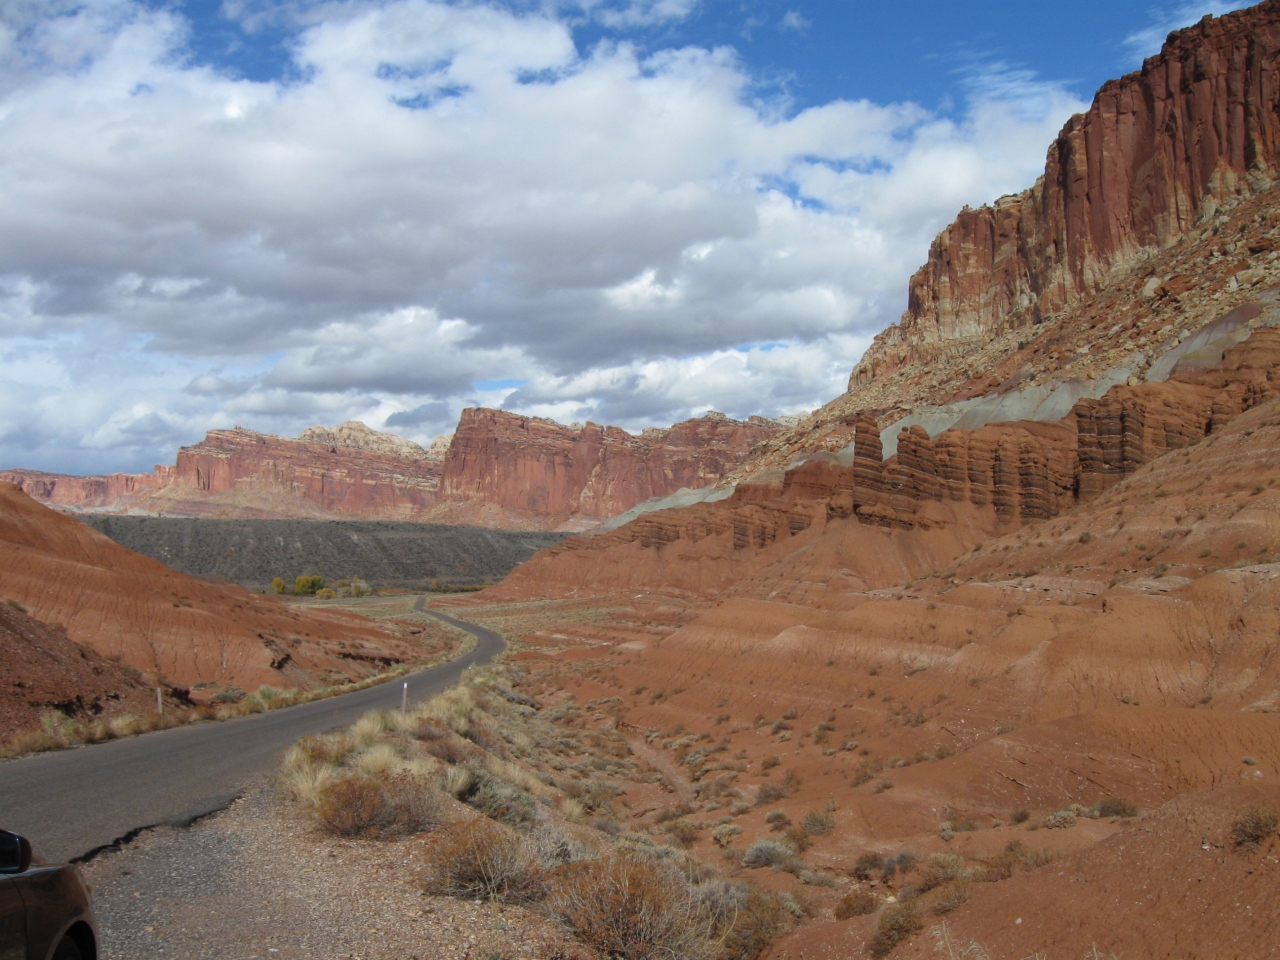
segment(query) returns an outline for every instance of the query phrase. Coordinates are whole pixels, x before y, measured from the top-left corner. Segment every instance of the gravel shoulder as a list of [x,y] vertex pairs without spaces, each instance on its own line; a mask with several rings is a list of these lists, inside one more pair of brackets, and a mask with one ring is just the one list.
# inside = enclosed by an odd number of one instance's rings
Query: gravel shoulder
[[276,799],[271,781],[261,781],[229,807],[188,827],[149,830],[119,849],[103,853],[80,868],[94,888],[103,944],[103,960],[173,957],[188,960],[512,960],[525,957],[546,960],[585,957],[549,920],[518,907],[427,896],[416,884],[422,838],[380,842],[339,840],[320,834]]

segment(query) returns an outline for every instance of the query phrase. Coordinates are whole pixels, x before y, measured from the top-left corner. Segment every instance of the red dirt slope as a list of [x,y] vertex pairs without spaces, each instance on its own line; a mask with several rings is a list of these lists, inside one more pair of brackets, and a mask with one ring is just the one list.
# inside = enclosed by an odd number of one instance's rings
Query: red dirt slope
[[40,620],[63,625],[70,639],[107,658],[117,656],[147,674],[184,687],[204,681],[253,689],[263,684],[302,688],[363,677],[413,657],[415,648],[361,617],[338,611],[299,610],[279,600],[255,595],[238,587],[209,584],[183,575],[160,563],[126,549],[74,519],[40,505],[12,485],[0,484],[0,594],[19,601]]
[[23,612],[16,601],[0,603],[0,660],[5,675],[0,683],[0,732],[34,727],[46,711],[57,710],[67,715],[96,716],[124,712],[140,713],[154,708],[154,693],[128,668],[108,660],[69,639],[64,630],[41,621]]

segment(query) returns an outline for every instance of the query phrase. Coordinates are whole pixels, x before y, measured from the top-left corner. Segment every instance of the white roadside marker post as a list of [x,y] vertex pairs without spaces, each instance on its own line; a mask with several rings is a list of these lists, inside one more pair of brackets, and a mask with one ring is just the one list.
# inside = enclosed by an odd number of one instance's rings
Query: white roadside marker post
[[157,714],[163,714],[162,693],[161,688],[156,688],[156,692]]
[[403,684],[402,693],[402,702],[401,709],[402,713],[407,713],[407,692],[408,684],[406,680]]

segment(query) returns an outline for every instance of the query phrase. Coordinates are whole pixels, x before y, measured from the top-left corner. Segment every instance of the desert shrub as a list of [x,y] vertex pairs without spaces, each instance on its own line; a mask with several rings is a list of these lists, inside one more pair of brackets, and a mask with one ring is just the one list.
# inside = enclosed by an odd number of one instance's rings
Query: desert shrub
[[1064,829],[1074,827],[1077,821],[1077,816],[1075,812],[1069,809],[1064,809],[1055,812],[1046,817],[1043,824],[1046,828],[1055,829]]
[[882,873],[882,877],[886,882],[892,880],[898,872],[909,873],[914,869],[918,861],[917,855],[911,851],[902,851],[886,859]]
[[459,766],[446,766],[440,775],[438,784],[443,791],[456,798],[460,798],[468,794],[473,788],[476,778],[474,773],[468,768]]
[[286,590],[286,584],[282,577],[275,577],[272,581],[271,586],[272,592],[278,595],[283,595]]
[[1130,800],[1123,798],[1107,798],[1098,802],[1093,809],[1094,815],[1098,817],[1121,817],[1125,818],[1137,816],[1138,807]]
[[853,874],[857,879],[864,881],[870,880],[874,873],[884,869],[884,860],[880,854],[873,852],[869,852],[860,856],[854,865]]
[[901,903],[890,906],[883,911],[870,944],[870,950],[873,957],[885,957],[899,944],[923,928],[914,903]]
[[315,596],[320,599],[333,599],[338,596],[337,592],[330,588],[326,587],[323,587],[315,591]]
[[832,812],[825,810],[807,812],[802,820],[802,827],[809,835],[816,836],[824,834],[834,829],[835,825],[835,819]]
[[42,752],[57,749],[63,744],[42,730],[22,731],[12,736],[7,745],[5,753],[10,756],[19,756],[24,754]]
[[879,900],[869,891],[858,890],[852,892],[844,897],[835,905],[835,919],[844,920],[857,916],[863,916],[873,914],[879,907]]
[[794,858],[794,852],[784,844],[771,840],[762,840],[753,844],[748,848],[743,857],[743,866],[748,868],[769,867],[786,867]]
[[762,759],[761,764],[761,770],[765,772],[781,764],[781,758],[775,755],[771,755]]
[[481,772],[475,776],[471,787],[460,796],[466,803],[488,816],[513,826],[519,826],[532,823],[535,818],[535,803],[524,791]]
[[871,781],[883,768],[883,761],[866,760],[861,762],[854,774],[852,781],[852,785],[856,787]]
[[605,956],[637,960],[710,957],[710,925],[681,877],[674,869],[637,856],[624,855],[566,865],[555,870],[548,878],[547,907],[585,943]]
[[78,743],[83,740],[83,732],[79,725],[70,717],[60,711],[54,710],[42,713],[40,717],[41,730],[59,745],[64,746]]
[[691,804],[686,802],[682,802],[672,807],[664,808],[657,813],[654,818],[654,822],[658,824],[668,822],[693,813],[697,809]]
[[755,802],[757,806],[768,804],[786,798],[787,792],[784,787],[775,783],[767,783],[759,786],[756,793]]
[[666,827],[666,831],[679,846],[687,848],[693,845],[700,836],[700,830],[692,823],[686,820],[674,820]]
[[712,834],[712,838],[715,843],[720,846],[726,846],[730,844],[734,838],[742,833],[742,828],[735,824],[720,824],[713,829]]
[[790,926],[790,916],[780,897],[754,888],[730,887],[720,882],[716,887],[728,890],[728,895],[718,898],[721,903],[720,910],[711,911],[702,895],[708,885],[700,885],[696,889],[705,910],[709,911],[714,927],[714,940],[720,947],[718,955],[723,960],[756,960],[777,936]]
[[810,836],[801,826],[790,826],[783,833],[783,839],[794,851],[801,853],[808,849],[810,842]]
[[956,854],[935,854],[930,856],[926,865],[916,886],[921,893],[934,889],[964,876],[966,869],[964,857]]
[[338,836],[387,836],[433,830],[442,820],[442,799],[436,789],[423,778],[404,776],[382,779],[364,774],[323,779],[316,786],[312,813],[323,829]]
[[314,816],[326,831],[341,836],[357,836],[375,834],[390,818],[381,784],[372,777],[359,775],[339,778],[325,785],[319,792],[314,808]]
[[340,736],[327,736],[313,735],[301,738],[286,751],[284,765],[286,769],[301,763],[314,764],[319,763],[340,764],[346,756],[346,746],[344,738]]
[[434,830],[440,826],[444,819],[445,801],[440,791],[425,777],[402,774],[393,777],[384,782],[384,794],[392,815],[392,823],[383,834],[416,833]]
[[129,714],[124,714],[111,720],[108,724],[109,729],[113,737],[126,737],[139,732],[139,723],[136,717]]
[[798,791],[803,782],[801,776],[793,770],[786,773],[783,780],[783,787],[787,794],[792,794]]
[[1233,824],[1231,834],[1233,842],[1239,848],[1253,849],[1272,836],[1280,823],[1280,819],[1275,811],[1256,807],[1246,810]]
[[451,765],[460,765],[465,763],[482,761],[484,753],[473,744],[451,733],[447,736],[423,740],[422,749],[429,754]]
[[1011,812],[1011,822],[1015,824],[1020,824],[1024,823],[1029,819],[1030,815],[1029,811],[1024,808],[1017,808]]
[[984,872],[977,878],[991,883],[1007,879],[1017,872],[1035,869],[1052,861],[1056,856],[1051,852],[1026,848],[1021,842],[1016,840],[1010,842],[1002,852],[986,862]]
[[938,915],[944,915],[952,911],[969,900],[969,885],[964,881],[958,880],[946,885],[933,905],[933,912]]
[[528,901],[539,898],[544,892],[542,871],[524,839],[511,829],[487,818],[477,818],[436,833],[424,854],[426,865],[421,879],[426,892],[455,897],[494,899],[512,902]]

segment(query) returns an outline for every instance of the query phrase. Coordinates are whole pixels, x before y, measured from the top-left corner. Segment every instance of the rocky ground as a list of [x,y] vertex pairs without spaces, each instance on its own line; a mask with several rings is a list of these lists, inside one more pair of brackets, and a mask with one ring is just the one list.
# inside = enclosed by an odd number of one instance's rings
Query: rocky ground
[[181,960],[507,960],[526,957],[541,960],[563,954],[564,937],[549,921],[519,907],[423,895],[416,882],[419,869],[417,841],[379,842],[340,840],[321,835],[275,799],[273,785],[263,782],[227,809],[187,828],[161,828],[147,832],[118,850],[104,853],[82,867],[86,880],[94,886],[105,960],[153,960],[164,956]]
[[120,544],[191,576],[223,578],[255,590],[265,590],[276,576],[291,584],[297,575],[320,575],[330,582],[357,576],[375,586],[422,587],[434,581],[462,583],[494,583],[539,550],[563,540],[562,534],[481,529],[476,527],[394,522],[308,520],[236,520],[90,515],[79,518]]

